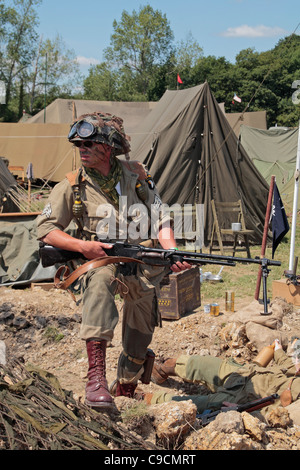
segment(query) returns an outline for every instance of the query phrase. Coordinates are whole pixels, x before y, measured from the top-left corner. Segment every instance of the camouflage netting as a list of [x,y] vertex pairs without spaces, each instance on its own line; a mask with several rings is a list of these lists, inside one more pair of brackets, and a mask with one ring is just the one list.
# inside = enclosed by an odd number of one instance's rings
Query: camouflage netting
[[97,413],[84,405],[75,401],[70,392],[63,390],[54,375],[30,365],[25,366],[18,361],[13,361],[5,366],[0,365],[0,450],[130,450],[156,449],[154,445],[145,442],[118,424],[115,424],[105,413]]
[[96,130],[95,134],[86,138],[93,141],[106,143],[115,149],[115,155],[127,154],[130,150],[129,136],[126,136],[123,125],[123,119],[114,115],[108,113],[94,112],[95,113],[83,114],[76,119],[71,127],[71,131],[68,138],[72,142],[83,139],[77,134],[76,130],[82,121],[87,122],[93,125]]

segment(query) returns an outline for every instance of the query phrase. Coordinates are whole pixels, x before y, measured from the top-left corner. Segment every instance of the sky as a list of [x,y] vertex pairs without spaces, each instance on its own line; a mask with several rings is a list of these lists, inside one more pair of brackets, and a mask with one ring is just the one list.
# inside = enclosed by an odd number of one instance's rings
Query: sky
[[224,57],[233,64],[237,55],[242,49],[251,48],[258,52],[270,50],[277,44],[279,40],[293,33],[300,34],[300,7],[299,0],[148,0],[87,0],[43,0],[41,5],[36,8],[40,24],[38,30],[43,39],[54,39],[59,33],[67,48],[73,50],[81,67],[81,72],[86,75],[90,66],[103,61],[103,50],[110,45],[110,37],[113,32],[113,20],[120,21],[124,9],[131,15],[134,10],[139,11],[140,7],[150,4],[154,10],[158,10],[165,15],[174,34],[175,43],[186,39],[190,33],[203,50],[204,56],[212,55],[216,57]]

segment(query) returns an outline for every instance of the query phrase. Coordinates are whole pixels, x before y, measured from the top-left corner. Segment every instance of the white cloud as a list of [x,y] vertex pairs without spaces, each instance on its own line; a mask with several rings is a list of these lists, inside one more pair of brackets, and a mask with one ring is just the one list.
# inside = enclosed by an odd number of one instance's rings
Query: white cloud
[[288,33],[283,29],[279,27],[271,27],[260,25],[254,27],[246,25],[243,25],[235,27],[230,27],[220,35],[227,37],[269,37],[280,36]]
[[77,56],[77,58],[76,59],[79,64],[79,65],[83,66],[87,66],[96,65],[100,63],[100,61],[94,58],[89,58],[82,56]]

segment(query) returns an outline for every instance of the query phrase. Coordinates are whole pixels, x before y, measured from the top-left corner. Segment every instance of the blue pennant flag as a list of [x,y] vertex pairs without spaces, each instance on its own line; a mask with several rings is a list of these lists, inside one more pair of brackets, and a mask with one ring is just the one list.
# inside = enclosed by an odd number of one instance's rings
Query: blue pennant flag
[[273,199],[272,216],[272,230],[273,236],[272,255],[273,259],[275,251],[285,235],[289,230],[289,225],[283,204],[276,184],[275,182],[274,187]]

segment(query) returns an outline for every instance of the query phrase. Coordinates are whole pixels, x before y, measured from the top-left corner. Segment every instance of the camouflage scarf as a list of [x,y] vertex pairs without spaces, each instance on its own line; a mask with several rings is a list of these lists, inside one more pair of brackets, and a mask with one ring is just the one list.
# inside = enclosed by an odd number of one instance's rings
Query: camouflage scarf
[[115,205],[119,205],[119,196],[116,187],[121,179],[122,173],[122,168],[120,163],[117,158],[113,158],[111,170],[107,176],[102,175],[101,173],[96,170],[92,168],[85,168],[86,173],[100,186],[101,190],[107,194],[109,198],[113,201]]

